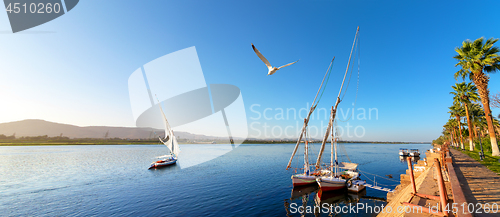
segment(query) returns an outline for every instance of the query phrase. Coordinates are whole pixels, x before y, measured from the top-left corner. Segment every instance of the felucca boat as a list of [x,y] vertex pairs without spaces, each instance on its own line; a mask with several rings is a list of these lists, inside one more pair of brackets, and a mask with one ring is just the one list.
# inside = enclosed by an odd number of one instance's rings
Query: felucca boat
[[162,116],[164,120],[165,134],[164,138],[159,137],[160,142],[162,142],[168,148],[169,152],[167,155],[156,157],[160,160],[158,160],[154,162],[150,165],[149,169],[156,168],[164,167],[176,164],[180,150],[179,146],[173,131],[171,128],[163,111],[160,103],[157,105],[159,105]]
[[298,173],[291,176],[292,182],[294,187],[297,186],[302,186],[312,184],[316,184],[316,177],[321,176],[328,174],[330,172],[327,170],[317,170],[313,172],[310,171],[309,158],[308,153],[309,145],[307,139],[307,128],[309,120],[311,115],[314,111],[319,101],[318,96],[322,88],[324,82],[331,69],[335,56],[331,62],[329,68],[325,74],[321,84],[311,106],[309,112],[307,116],[304,120],[304,122],[302,130],[288,164],[286,170],[290,169],[292,161],[296,153],[301,142],[303,137],[306,138],[304,142],[304,162],[303,173]]
[[316,181],[320,187],[321,191],[328,191],[339,190],[348,188],[352,191],[360,191],[364,189],[364,185],[362,185],[362,181],[358,180],[359,174],[356,170],[357,164],[352,163],[342,162],[342,167],[343,171],[340,174],[340,169],[337,157],[337,140],[334,135],[334,124],[337,108],[341,100],[340,98],[343,88],[347,73],[348,73],[353,50],[355,45],[359,30],[358,26],[356,33],[348,63],[336,102],[334,106],[332,106],[330,118],[326,133],[325,133],[317,160],[316,165],[316,169],[319,169],[321,164],[321,160],[325,146],[325,144],[328,139],[330,132],[331,134],[331,160],[330,167],[331,171],[328,175],[317,177]]

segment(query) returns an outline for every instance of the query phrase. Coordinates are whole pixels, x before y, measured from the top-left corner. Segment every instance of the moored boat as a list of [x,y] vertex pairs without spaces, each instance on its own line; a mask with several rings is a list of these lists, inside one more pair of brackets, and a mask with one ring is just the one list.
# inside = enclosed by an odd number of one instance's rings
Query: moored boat
[[408,156],[408,149],[406,149],[400,148],[399,153],[400,156]]
[[295,147],[293,151],[287,166],[286,170],[290,169],[292,162],[302,140],[304,137],[304,164],[303,168],[295,168],[298,169],[303,169],[303,173],[295,174],[291,176],[293,186],[301,186],[313,184],[316,184],[316,177],[321,176],[328,174],[330,172],[327,170],[317,170],[311,173],[309,162],[309,158],[308,154],[309,144],[307,136],[307,129],[309,120],[311,115],[314,111],[317,105],[318,96],[321,90],[326,77],[330,72],[331,67],[333,63],[334,57],[330,64],[329,68],[325,74],[322,82],[314,99],[306,118],[304,119],[304,123],[300,134]]
[[[348,181],[351,181],[351,186],[353,191],[358,191],[360,187],[352,187],[352,180],[359,178],[359,174],[356,170],[358,164],[342,162],[340,166],[338,162],[337,151],[337,138],[335,133],[338,133],[334,124],[338,105],[341,101],[341,94],[343,90],[344,83],[348,72],[353,50],[355,45],[359,30],[358,26],[354,40],[349,60],[339,92],[334,106],[332,106],[330,116],[329,123],[324,137],[322,143],[318,156],[316,164],[316,169],[320,169],[319,168],[321,164],[321,160],[325,146],[325,144],[331,133],[331,148],[330,155],[331,153],[330,169],[331,171],[329,175],[325,176],[318,177],[316,180],[320,187],[321,191],[331,191],[345,189],[349,186],[347,186]],[[339,170],[343,169],[344,171]]]
[[358,179],[353,179],[355,180],[349,180],[347,184],[348,191],[351,192],[360,192],[364,190],[365,190],[366,187],[365,186],[366,182],[362,180]]
[[302,186],[306,185],[315,184],[316,180],[316,176],[309,175],[305,174],[295,174],[291,176],[293,186]]
[[419,150],[417,149],[410,149],[409,154],[408,152],[409,156],[415,157],[419,157],[420,155]]
[[330,173],[330,171],[326,170],[320,170],[313,173],[308,174],[302,173],[304,174],[295,174],[291,176],[293,186],[302,186],[307,185],[316,184],[316,178],[322,176],[324,176]]
[[322,191],[328,191],[339,190],[347,188],[347,183],[345,179],[335,177],[331,176],[326,176],[322,177],[318,177],[316,180],[319,186]]

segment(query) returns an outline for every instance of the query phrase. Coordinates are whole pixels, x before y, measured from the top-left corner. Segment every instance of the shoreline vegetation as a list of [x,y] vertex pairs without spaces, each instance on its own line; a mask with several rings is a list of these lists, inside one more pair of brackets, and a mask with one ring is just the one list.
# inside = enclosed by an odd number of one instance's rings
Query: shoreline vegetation
[[492,153],[490,152],[485,152],[484,154],[485,158],[481,162],[479,155],[480,150],[479,149],[475,149],[474,151],[465,150],[461,150],[462,153],[467,154],[467,155],[480,163],[485,166],[492,171],[499,175],[500,175],[500,157],[492,156]]
[[[71,138],[60,136],[55,137],[41,136],[16,138],[15,135],[10,136],[0,135],[0,146],[44,146],[67,145],[150,145],[161,144],[157,138],[135,139],[113,138]],[[245,144],[288,144],[295,144],[297,140],[285,139],[247,139],[242,141],[237,139],[235,142]],[[184,139],[178,139],[179,144],[226,144],[230,141],[224,140],[194,140]],[[400,142],[378,141],[339,141],[339,143],[361,143],[384,144],[430,144],[430,142]],[[321,140],[311,140],[310,143],[321,143]]]
[[[490,106],[494,108],[500,108],[500,92],[490,96],[488,85],[490,78],[489,73],[493,73],[500,70],[500,49],[494,45],[499,39],[490,38],[490,39],[479,38],[474,41],[468,40],[464,41],[461,47],[456,48],[457,55],[453,57],[459,62],[454,66],[460,69],[453,75],[457,81],[461,78],[463,81],[452,86],[453,104],[449,108],[450,119],[443,126],[443,131],[439,138],[432,142],[433,145],[448,145],[460,151],[485,166],[500,176],[500,149],[498,145],[500,126],[500,122],[491,112]],[[484,158],[480,157],[482,151]]]
[[498,145],[500,138],[498,134],[500,130],[500,122],[491,112],[490,106],[494,108],[500,107],[500,93],[490,96],[490,92],[488,86],[490,78],[489,74],[500,70],[500,49],[494,45],[499,39],[490,38],[486,40],[482,37],[473,41],[469,40],[465,40],[462,44],[462,46],[455,49],[457,55],[453,57],[457,62],[456,66],[459,70],[453,75],[457,82],[460,78],[464,82],[453,84],[450,94],[453,95],[453,103],[449,108],[450,119],[443,126],[442,135],[431,143],[440,145],[447,144],[467,154],[477,160],[480,151],[484,151],[485,159],[496,159],[497,163],[500,156],[500,149]]

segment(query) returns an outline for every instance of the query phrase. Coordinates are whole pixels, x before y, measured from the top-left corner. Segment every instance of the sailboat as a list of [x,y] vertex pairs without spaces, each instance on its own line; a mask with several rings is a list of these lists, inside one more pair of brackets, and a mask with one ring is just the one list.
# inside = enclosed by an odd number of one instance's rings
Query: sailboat
[[[321,147],[317,162],[317,168],[320,165],[325,143],[331,128],[332,137],[331,142],[331,162],[330,167],[331,171],[329,175],[317,177],[316,181],[320,187],[321,191],[328,191],[344,189],[347,187],[347,180],[341,177],[337,174],[338,168],[337,151],[336,140],[333,135],[333,127],[332,127],[335,114],[332,106],[330,122],[329,121],[328,130],[322,143],[322,147]],[[335,161],[333,157],[335,153]],[[335,139],[335,145],[333,144]],[[334,163],[335,162],[335,166]]]
[[[327,139],[328,139],[330,132],[331,134],[331,160],[330,167],[331,171],[328,175],[317,177],[316,181],[320,187],[321,191],[328,191],[345,189],[349,187],[349,190],[359,191],[365,186],[357,180],[360,174],[356,170],[358,164],[343,162],[340,166],[337,157],[337,141],[334,135],[334,122],[336,114],[337,108],[341,100],[340,98],[343,88],[347,73],[348,73],[353,50],[355,45],[359,30],[358,26],[356,33],[348,63],[340,89],[335,105],[331,109],[330,120],[324,137],[322,143],[318,156],[316,164],[316,169],[319,169],[321,165],[321,160]],[[340,167],[341,165],[344,170],[340,175]]]
[[[292,161],[296,153],[301,142],[303,137],[306,138],[304,142],[304,162],[303,173],[294,174],[291,177],[294,188],[296,186],[300,186],[312,184],[316,184],[316,178],[319,176],[325,175],[330,172],[327,170],[317,170],[311,174],[309,162],[308,151],[309,145],[307,139],[307,135],[306,137],[308,123],[311,115],[314,111],[319,101],[318,96],[322,87],[326,77],[329,73],[335,57],[334,57],[331,62],[329,67],[324,77],[316,95],[307,116],[304,120],[303,129],[302,127],[301,133],[298,139],[295,147],[287,166],[286,170],[290,169]],[[318,102],[316,101],[318,98]]]
[[168,166],[175,164],[176,164],[180,150],[179,146],[173,131],[170,126],[164,113],[160,103],[158,103],[163,119],[164,119],[165,135],[163,139],[159,136],[159,140],[165,145],[166,145],[169,151],[169,154],[157,157],[159,160],[153,162],[148,169],[157,168]]

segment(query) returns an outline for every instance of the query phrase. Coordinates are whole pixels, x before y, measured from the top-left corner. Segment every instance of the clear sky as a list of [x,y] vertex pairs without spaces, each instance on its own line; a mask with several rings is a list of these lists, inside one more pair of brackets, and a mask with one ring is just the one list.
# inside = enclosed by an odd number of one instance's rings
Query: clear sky
[[[449,116],[447,107],[452,104],[451,87],[455,82],[452,74],[459,69],[455,68],[454,49],[466,39],[475,39],[482,36],[500,38],[499,18],[493,9],[500,7],[499,1],[335,1],[331,0],[283,1],[229,1],[213,0],[155,1],[96,0],[80,2],[72,11],[52,21],[20,33],[12,34],[6,13],[0,13],[0,60],[0,123],[28,119],[39,119],[82,126],[100,125],[111,126],[135,126],[129,99],[127,83],[130,74],[143,65],[159,57],[195,45],[207,84],[230,84],[238,86],[241,90],[247,114],[251,137],[266,137],[252,129],[263,129],[264,124],[281,127],[303,125],[299,117],[282,120],[277,115],[281,110],[306,108],[312,101],[331,58],[336,55],[332,76],[319,107],[329,109],[334,103],[348,59],[356,28],[360,25],[360,77],[355,118],[359,108],[367,110],[366,119],[358,118],[349,121],[349,126],[363,128],[363,137],[342,137],[349,140],[406,141],[429,141],[438,137]],[[250,47],[253,42],[272,64],[280,65],[300,59],[297,64],[283,69],[271,76],[266,76],[267,69]],[[353,75],[348,92],[340,107],[346,114],[356,97],[356,75]],[[500,91],[500,74],[491,74],[490,89],[493,94]],[[322,118],[312,121],[311,125],[320,127],[326,120]],[[368,120],[369,108],[379,111]],[[268,121],[264,117],[256,118],[267,108]],[[494,108],[493,115],[498,115],[500,111]],[[339,122],[339,126],[347,127],[345,122]]]

